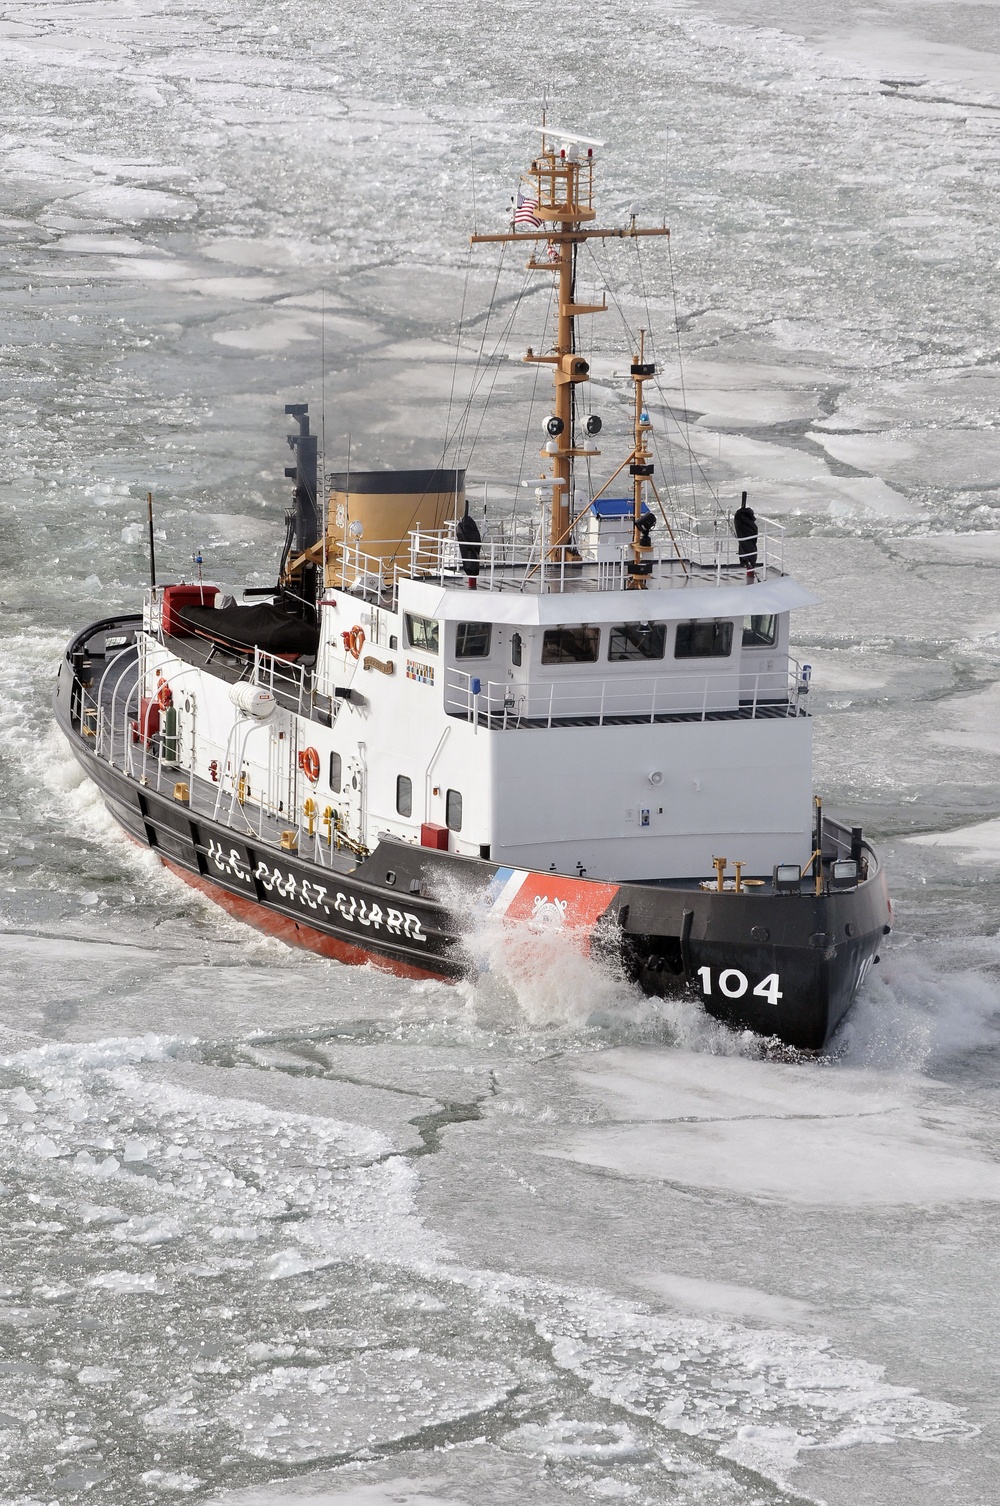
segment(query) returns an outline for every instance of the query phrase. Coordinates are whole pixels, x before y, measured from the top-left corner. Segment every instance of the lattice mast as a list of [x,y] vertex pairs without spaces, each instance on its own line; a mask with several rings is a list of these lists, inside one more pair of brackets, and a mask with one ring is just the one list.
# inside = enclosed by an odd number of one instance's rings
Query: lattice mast
[[[521,180],[523,187],[518,200],[530,206],[528,220],[539,228],[518,229],[515,224],[509,233],[470,236],[471,244],[523,241],[546,244],[545,257],[539,258],[534,247],[526,268],[556,275],[558,300],[556,339],[550,351],[540,354],[528,347],[525,362],[551,365],[555,392],[554,411],[548,427],[549,438],[540,454],[551,464],[551,475],[541,479],[551,489],[549,528],[549,556],[557,561],[572,555],[573,462],[577,456],[594,457],[596,450],[577,446],[575,389],[589,378],[589,362],[577,351],[576,320],[581,315],[607,312],[606,302],[585,304],[576,302],[576,258],[578,246],[587,240],[670,235],[667,227],[639,228],[633,216],[627,229],[596,228],[589,223],[597,217],[593,206],[594,152],[605,144],[546,124],[543,117],[541,150]],[[649,546],[648,527],[641,526],[644,482],[653,470],[645,445],[648,418],[641,423],[643,380],[654,373],[641,345],[631,364],[636,396],[632,457],[627,461],[634,483],[633,582],[641,585],[643,556]]]

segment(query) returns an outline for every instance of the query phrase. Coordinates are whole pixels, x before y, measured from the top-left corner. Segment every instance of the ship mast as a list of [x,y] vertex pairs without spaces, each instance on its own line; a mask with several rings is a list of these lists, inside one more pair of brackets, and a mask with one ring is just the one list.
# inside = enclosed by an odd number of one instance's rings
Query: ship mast
[[[606,302],[585,305],[576,301],[576,259],[578,246],[587,240],[670,235],[666,227],[638,228],[633,217],[627,229],[602,229],[589,224],[597,217],[593,204],[594,151],[605,143],[545,125],[543,117],[541,151],[523,176],[513,226],[508,234],[471,235],[470,243],[546,242],[545,254],[540,259],[534,246],[526,268],[556,275],[558,299],[556,339],[551,351],[541,354],[528,347],[525,362],[551,365],[555,392],[554,412],[547,427],[549,438],[541,453],[551,464],[551,475],[542,478],[542,485],[550,487],[549,559],[560,560],[571,555],[573,461],[580,455],[593,456],[596,451],[577,447],[575,415],[576,386],[589,379],[589,363],[576,350],[576,319],[582,315],[606,312]],[[642,487],[635,458],[632,465],[635,497],[633,580],[640,575],[641,550],[648,548],[648,530],[640,529]],[[644,453],[639,463],[648,466],[644,476],[653,471]],[[641,383],[636,385],[637,401],[641,401]]]

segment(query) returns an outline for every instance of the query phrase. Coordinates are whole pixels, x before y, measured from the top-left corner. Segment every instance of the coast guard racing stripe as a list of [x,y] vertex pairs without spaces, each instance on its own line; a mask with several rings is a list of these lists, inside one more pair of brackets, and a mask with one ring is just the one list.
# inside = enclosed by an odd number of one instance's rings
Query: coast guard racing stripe
[[619,891],[619,886],[549,873],[545,874],[502,867],[494,875],[484,898],[484,908],[490,913],[503,916],[512,921],[526,922],[535,930],[567,929],[589,933],[598,918],[606,912]]

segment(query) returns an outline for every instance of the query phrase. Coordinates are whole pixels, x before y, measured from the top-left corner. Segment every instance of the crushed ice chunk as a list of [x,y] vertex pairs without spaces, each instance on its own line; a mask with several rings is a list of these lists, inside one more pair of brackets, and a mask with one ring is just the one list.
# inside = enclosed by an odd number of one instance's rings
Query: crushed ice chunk
[[80,1384],[87,1386],[98,1386],[111,1384],[120,1377],[120,1371],[111,1368],[99,1366],[83,1366],[77,1374],[77,1379]]
[[279,1280],[314,1270],[319,1262],[306,1260],[299,1250],[287,1248],[271,1256],[267,1263],[268,1280]]
[[140,1478],[144,1484],[164,1492],[175,1492],[188,1493],[194,1491],[203,1483],[202,1479],[183,1471],[168,1471],[153,1469],[142,1474]]
[[118,1270],[112,1270],[99,1273],[91,1278],[88,1283],[91,1287],[103,1289],[116,1294],[138,1294],[157,1291],[154,1273],[135,1273]]
[[121,540],[123,544],[130,545],[137,545],[142,541],[143,535],[143,529],[141,524],[137,523],[131,523],[122,528],[121,533]]
[[123,1152],[122,1159],[124,1163],[144,1162],[147,1158],[148,1152],[146,1143],[135,1138],[126,1142]]
[[[123,1211],[115,1207],[105,1205],[83,1204],[79,1210],[79,1215],[84,1225],[95,1224],[107,1224],[124,1221],[127,1216]],[[80,1154],[88,1154],[84,1152]]]
[[19,1087],[10,1094],[9,1102],[12,1107],[24,1113],[34,1114],[38,1110],[35,1102],[23,1087]]
[[114,1229],[114,1237],[135,1244],[150,1246],[165,1243],[179,1237],[182,1232],[181,1225],[174,1219],[158,1214],[134,1217]]
[[217,1242],[247,1242],[257,1240],[260,1236],[260,1231],[250,1226],[213,1226],[208,1232],[211,1239]]

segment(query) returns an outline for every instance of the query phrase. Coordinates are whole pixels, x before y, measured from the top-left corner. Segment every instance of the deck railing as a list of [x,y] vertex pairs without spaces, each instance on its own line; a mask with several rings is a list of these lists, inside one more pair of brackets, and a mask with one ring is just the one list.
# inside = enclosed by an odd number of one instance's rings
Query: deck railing
[[[479,589],[538,593],[623,590],[634,581],[634,552],[629,541],[605,540],[592,550],[584,545],[577,551],[550,549],[543,531],[537,530],[530,536],[487,538],[478,548],[476,584]],[[736,538],[727,519],[706,520],[684,515],[677,519],[671,536],[665,530],[642,560],[651,572],[643,578],[653,586],[680,585],[690,581],[718,585],[762,581],[784,572],[784,526],[768,518],[758,518],[758,534],[751,565],[746,543]],[[447,586],[466,578],[462,549],[452,524],[437,530],[411,529],[405,541],[359,541],[337,544],[326,564],[326,583],[375,603],[395,604],[400,579],[420,579]]]
[[537,727],[579,721],[600,726],[620,720],[654,720],[673,717],[700,720],[728,716],[752,719],[808,715],[808,679],[796,661],[789,659],[786,670],[764,671],[751,675],[736,669],[706,674],[624,675],[602,678],[569,676],[562,680],[488,681],[454,667],[447,671],[444,692],[445,710],[486,726],[498,728]]

